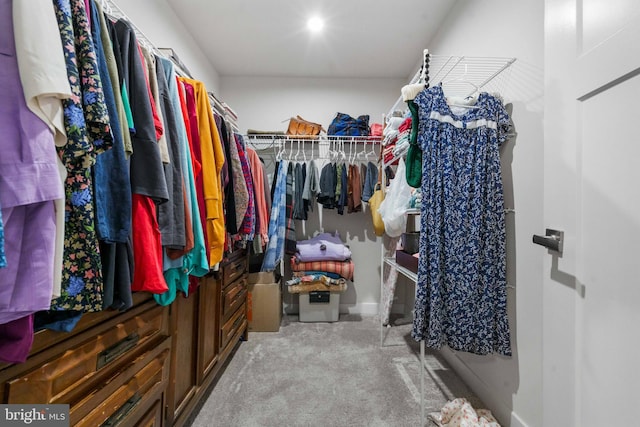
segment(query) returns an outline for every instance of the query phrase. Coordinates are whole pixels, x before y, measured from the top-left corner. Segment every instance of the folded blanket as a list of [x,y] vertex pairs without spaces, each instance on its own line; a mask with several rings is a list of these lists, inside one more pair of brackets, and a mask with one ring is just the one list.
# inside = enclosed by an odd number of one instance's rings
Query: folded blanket
[[323,274],[314,274],[312,275],[298,276],[294,277],[286,282],[287,286],[295,285],[301,283],[321,282],[328,286],[342,285],[346,283],[346,279],[342,278],[335,279]]
[[296,271],[292,272],[292,276],[294,277],[298,277],[302,278],[304,276],[314,275],[318,274],[326,276],[332,279],[338,279],[342,277],[339,274],[331,272],[319,271],[309,270],[311,271]]
[[311,270],[318,271],[322,271],[336,273],[349,280],[353,280],[354,266],[353,262],[351,260],[341,261],[324,261],[302,262],[299,261],[295,255],[291,259],[291,267],[292,271],[307,271]]
[[306,293],[316,291],[344,292],[347,288],[347,283],[343,280],[342,284],[334,285],[327,285],[321,281],[307,282],[288,286],[289,293]]
[[296,256],[298,260],[302,262],[323,261],[343,261],[351,258],[351,251],[344,244],[339,237],[328,233],[322,233],[310,239],[296,242]]

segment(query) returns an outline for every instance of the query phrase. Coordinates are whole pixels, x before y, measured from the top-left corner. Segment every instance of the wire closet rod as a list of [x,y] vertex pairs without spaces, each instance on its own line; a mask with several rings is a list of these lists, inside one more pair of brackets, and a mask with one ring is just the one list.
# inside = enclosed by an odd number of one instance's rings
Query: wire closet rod
[[151,50],[157,55],[161,57],[169,60],[173,63],[176,70],[180,76],[192,78],[191,74],[179,64],[153,44],[149,38],[143,33],[120,7],[112,0],[100,0],[104,11],[110,16],[115,19],[122,19],[127,21],[133,29],[135,33],[139,43]]

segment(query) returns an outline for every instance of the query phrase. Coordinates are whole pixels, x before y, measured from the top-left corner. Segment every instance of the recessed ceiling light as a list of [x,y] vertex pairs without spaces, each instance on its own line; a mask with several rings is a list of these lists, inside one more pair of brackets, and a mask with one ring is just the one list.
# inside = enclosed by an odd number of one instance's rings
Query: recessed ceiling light
[[324,20],[321,18],[317,16],[312,16],[307,22],[307,28],[312,32],[316,33],[321,31],[324,27]]

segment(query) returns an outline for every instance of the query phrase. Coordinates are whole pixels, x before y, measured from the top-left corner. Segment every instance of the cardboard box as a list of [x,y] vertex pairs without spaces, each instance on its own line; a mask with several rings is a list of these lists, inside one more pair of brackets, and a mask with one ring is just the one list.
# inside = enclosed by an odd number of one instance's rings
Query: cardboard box
[[277,282],[273,273],[260,272],[249,274],[248,279],[247,310],[248,329],[252,332],[278,332],[280,327],[282,311],[282,298],[279,280]]
[[[303,293],[299,294],[299,322],[335,322],[339,320],[339,308],[340,292],[318,291],[310,293]],[[322,298],[323,296],[328,298],[328,301]]]

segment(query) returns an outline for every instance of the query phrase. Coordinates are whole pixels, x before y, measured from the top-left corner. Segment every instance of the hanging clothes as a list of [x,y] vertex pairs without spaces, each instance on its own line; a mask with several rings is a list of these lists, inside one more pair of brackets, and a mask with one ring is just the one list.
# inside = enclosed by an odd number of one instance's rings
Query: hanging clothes
[[368,202],[371,197],[375,191],[375,189],[378,179],[378,169],[376,165],[371,162],[368,162],[366,168],[366,173],[363,186],[362,195],[362,201]]
[[119,20],[114,23],[109,22],[113,43],[118,46],[119,55],[116,59],[123,73],[120,77],[120,85],[126,89],[131,112],[133,128],[132,136],[133,152],[130,158],[130,172],[132,196],[132,240],[134,260],[134,278],[130,288],[134,291],[148,291],[154,293],[161,293],[167,290],[162,268],[162,251],[161,238],[157,221],[157,205],[169,201],[169,196],[159,149],[153,115],[152,102],[149,96],[150,90],[148,86],[134,29],[127,21]]
[[152,105],[154,112],[154,120],[156,128],[156,138],[158,142],[162,163],[167,164],[171,162],[169,151],[169,147],[166,136],[166,119],[163,113],[162,102],[162,96],[158,85],[157,74],[156,56],[145,46],[140,45],[141,56],[150,89],[150,98],[153,102]]
[[254,186],[254,190],[256,205],[257,219],[256,234],[260,236],[262,248],[268,243],[268,231],[269,217],[266,199],[265,184],[265,177],[263,167],[256,151],[248,147],[246,151],[249,162]]
[[446,345],[452,349],[479,354],[497,353],[511,356],[509,329],[506,307],[506,266],[504,209],[499,150],[509,127],[509,117],[500,100],[486,93],[480,94],[474,107],[459,112],[448,105],[441,85],[421,91],[415,100],[419,113],[419,144],[423,152],[422,177],[422,191],[425,202],[421,206],[420,256],[418,266],[418,280],[412,336],[418,341],[425,340],[428,346],[436,348]]
[[348,180],[347,189],[348,187],[347,208],[348,206],[347,212],[350,213],[358,212],[362,211],[362,201],[361,194],[362,188],[361,184],[360,169],[357,165],[351,164],[349,166],[348,175],[347,182]]
[[[225,161],[218,132],[205,85],[200,81],[184,78],[180,79],[193,86],[196,98],[199,131],[201,142],[203,185],[206,209],[207,221],[206,234],[210,268],[215,266],[222,260],[224,249],[225,233],[222,187],[219,179],[222,167]],[[240,175],[242,177],[242,171],[240,167]]]
[[[348,187],[347,178],[347,174],[348,166],[342,163],[338,169],[338,177],[337,177],[340,189],[339,193],[339,197],[337,201],[337,208],[338,214],[343,215],[344,213],[344,209],[347,204]],[[338,191],[336,188],[336,197],[338,197]]]
[[313,212],[316,198],[320,192],[320,181],[318,168],[316,162],[312,159],[309,163],[305,180],[303,191],[303,200],[309,210]]
[[[59,32],[52,0],[36,0],[28,2],[13,2],[13,19],[16,54],[20,77],[28,109],[48,125],[54,135],[55,145],[59,148],[67,143],[63,109],[61,100],[70,98],[72,94],[69,85]],[[62,198],[54,200],[56,220],[55,250],[53,272],[52,298],[60,296],[61,291],[65,228],[65,200]],[[66,169],[58,156],[57,161],[60,182],[62,186],[66,179]]]
[[[194,168],[200,166],[193,161],[188,138],[186,122],[187,112],[173,64],[170,60],[163,58],[158,58],[158,63],[162,64],[168,89],[168,95],[173,107],[167,111],[167,115],[173,115],[178,137],[177,143],[181,153],[180,161],[184,186],[185,226],[190,225],[192,229],[186,231],[186,246],[184,251],[172,252],[168,250],[164,260],[166,266],[164,274],[169,291],[153,296],[160,305],[167,305],[174,301],[178,291],[189,294],[189,276],[202,277],[209,272],[209,265],[205,240],[198,207],[194,176],[195,176]],[[193,241],[189,242],[191,236]],[[173,256],[169,257],[170,252]]]
[[318,203],[322,204],[324,209],[334,209],[336,204],[336,171],[335,164],[327,163],[322,169],[319,183],[320,191],[317,197]]
[[248,241],[252,241],[255,234],[255,198],[253,180],[249,164],[244,147],[244,143],[241,136],[237,134],[233,134],[234,140],[238,152],[243,174],[243,179],[247,189],[248,199],[247,206],[239,232],[243,240]]
[[[119,107],[122,103],[115,58],[105,19],[99,6],[95,1],[91,0],[89,4],[93,42],[111,127],[114,147],[97,157],[93,170],[95,194],[96,224],[102,265],[103,281],[103,307],[124,310],[133,305],[131,286],[133,278],[128,255],[132,253],[129,241],[132,205],[129,166],[126,156],[123,129],[129,134],[128,126],[123,128],[121,121],[126,119]],[[46,327],[50,329],[54,326],[50,322]]]
[[163,136],[166,147],[169,162],[163,162],[167,187],[169,194],[169,202],[158,206],[158,219],[162,240],[162,244],[165,249],[182,249],[186,246],[184,197],[183,193],[184,183],[182,171],[182,156],[179,144],[175,116],[173,112],[173,105],[169,95],[169,91],[162,62],[156,60],[155,55],[153,59],[154,69],[152,70],[160,101],[158,111],[165,123]]
[[293,194],[294,205],[293,214],[293,218],[297,220],[306,220],[307,218],[306,212],[304,209],[303,193],[304,187],[304,177],[303,164],[296,162],[293,174],[294,181],[293,186],[294,196]]
[[95,225],[93,183],[91,167],[95,162],[97,155],[111,148],[112,142],[110,124],[101,83],[97,61],[83,0],[54,0],[54,4],[66,61],[70,87],[74,96],[64,101],[65,123],[68,140],[67,144],[59,149],[59,155],[67,170],[67,178],[65,182],[66,202],[66,212],[63,273],[61,296],[52,300],[51,308],[57,310],[100,311],[103,305],[103,290],[102,267]]
[[[202,165],[202,153],[196,100],[194,86],[184,80],[178,79],[178,83],[184,92],[184,99],[187,113],[184,118],[189,144],[193,158],[200,165]],[[195,187],[198,203],[198,207],[205,241],[208,241],[207,228],[207,221],[206,206],[204,192],[202,167],[194,168]]]
[[104,47],[101,36],[102,32],[108,32],[102,26],[95,2],[89,1],[92,18],[92,37],[105,100],[109,117],[113,139],[113,148],[98,156],[93,169],[94,177],[96,216],[96,227],[99,239],[111,243],[125,243],[129,237],[131,221],[131,190],[129,172],[129,166],[126,160],[124,145],[112,81],[109,72],[106,57],[114,55],[110,43]]
[[290,166],[288,161],[283,160],[278,163],[274,180],[272,204],[269,226],[269,241],[262,264],[261,271],[273,271],[278,264],[282,259],[284,252],[284,246],[287,219],[286,214],[287,172]]
[[288,166],[286,182],[286,222],[285,241],[284,250],[286,254],[295,255],[297,238],[296,239],[295,224],[293,214],[295,206],[294,191],[294,165],[290,162]]
[[237,175],[233,173],[232,168],[233,162],[231,158],[231,143],[226,123],[221,117],[221,122],[220,131],[224,149],[225,157],[225,167],[227,172],[224,189],[225,211],[225,216],[226,232],[231,235],[238,234],[237,218],[238,214],[236,211],[235,197],[236,197],[234,182],[237,177]]
[[0,204],[0,268],[3,268],[7,266],[6,259],[4,244],[4,230],[2,216],[2,208]]

